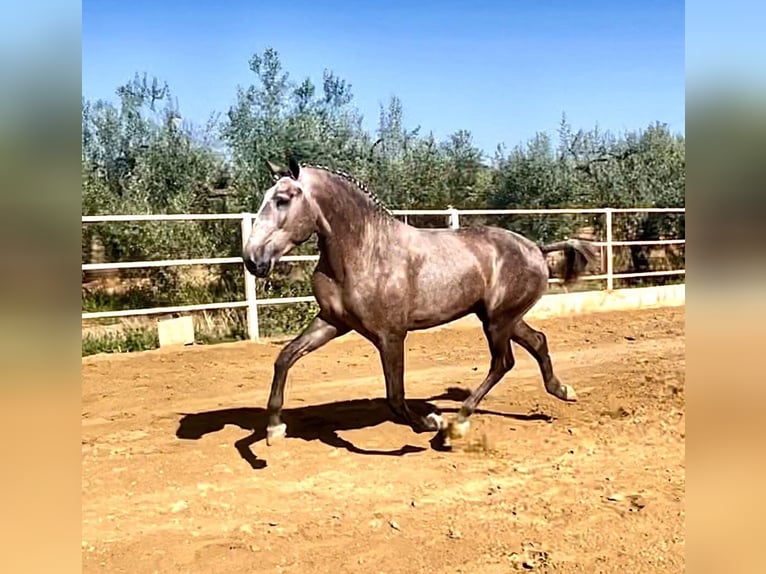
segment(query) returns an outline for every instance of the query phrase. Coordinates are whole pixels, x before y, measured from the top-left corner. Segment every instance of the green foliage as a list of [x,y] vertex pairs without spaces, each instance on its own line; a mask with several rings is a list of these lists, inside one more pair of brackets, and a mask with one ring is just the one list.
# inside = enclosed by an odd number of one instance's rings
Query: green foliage
[[[575,131],[563,115],[556,140],[543,132],[507,151],[499,146],[491,160],[485,160],[468,130],[459,130],[441,141],[406,124],[402,102],[394,96],[380,108],[377,130],[371,134],[362,128],[362,117],[354,105],[352,85],[325,69],[320,80],[292,79],[275,50],[269,49],[250,58],[251,84],[237,88],[233,106],[220,118],[214,116],[202,127],[185,121],[167,83],[137,75],[116,90],[117,103],[82,100],[82,214],[115,214],[254,211],[271,182],[265,160],[284,162],[289,157],[346,171],[369,184],[387,205],[396,208],[511,208],[684,206],[685,140],[660,124],[618,135],[596,129]],[[241,238],[237,222],[143,223],[84,225],[82,237],[83,260],[90,261],[94,249],[101,249],[106,261],[239,255]],[[185,267],[121,273],[120,278],[131,285],[110,294],[97,286],[83,292],[83,310],[96,310],[242,299],[242,267],[233,265],[211,271],[203,282]],[[512,229],[540,242],[557,240],[589,226],[598,234],[602,233],[603,217],[463,217],[462,225],[494,224]],[[648,239],[684,236],[684,217],[648,215],[615,216],[615,239]],[[267,281],[258,281],[258,297],[298,296],[310,294],[310,265],[298,272],[285,264]],[[263,332],[292,332],[306,324],[315,310],[311,305],[263,308],[261,315]],[[139,349],[154,344],[150,336],[122,333],[118,339],[98,343],[83,339],[83,348]],[[649,248],[619,249],[617,271],[646,269],[652,266]],[[241,316],[220,318],[229,326],[218,334],[206,326],[206,340],[240,338],[245,334]],[[444,226],[444,218],[410,218],[415,225]],[[683,250],[668,255],[676,263],[683,260]],[[299,248],[299,253],[311,253],[314,244]]]
[[263,54],[254,56],[249,63],[255,82],[246,88],[239,88],[236,102],[229,111],[221,127],[223,139],[231,153],[234,176],[237,188],[242,191],[238,197],[241,207],[253,210],[257,208],[264,190],[270,186],[270,175],[266,168],[266,160],[286,163],[288,156],[293,155],[301,162],[316,163],[356,172],[369,139],[361,127],[361,116],[350,105],[352,101],[351,86],[328,70],[324,70],[321,92],[308,77],[296,84],[283,69],[277,53],[268,48]]
[[116,333],[94,334],[87,333],[83,335],[82,344],[82,355],[85,356],[100,353],[109,353],[132,352],[150,350],[158,347],[158,336],[156,330],[144,328],[131,328]]

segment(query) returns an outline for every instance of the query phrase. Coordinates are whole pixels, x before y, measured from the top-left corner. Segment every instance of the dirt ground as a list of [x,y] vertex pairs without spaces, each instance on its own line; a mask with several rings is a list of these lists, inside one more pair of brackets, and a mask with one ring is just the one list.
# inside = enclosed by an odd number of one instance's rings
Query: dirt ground
[[[241,343],[82,359],[82,551],[84,572],[177,573],[277,572],[282,573],[498,573],[511,571],[656,573],[684,571],[685,518],[684,307],[529,321],[546,332],[558,378],[575,387],[580,401],[567,404],[545,394],[536,362],[516,346],[517,365],[483,402],[467,436],[446,453],[431,448],[428,434],[418,434],[389,419],[378,356],[370,344],[351,334],[302,359],[291,371],[286,397],[287,438],[269,448],[263,439],[272,363],[283,343]],[[415,406],[424,399],[447,413],[454,413],[467,390],[477,386],[488,368],[488,352],[480,328],[451,328],[408,336],[406,388]]]

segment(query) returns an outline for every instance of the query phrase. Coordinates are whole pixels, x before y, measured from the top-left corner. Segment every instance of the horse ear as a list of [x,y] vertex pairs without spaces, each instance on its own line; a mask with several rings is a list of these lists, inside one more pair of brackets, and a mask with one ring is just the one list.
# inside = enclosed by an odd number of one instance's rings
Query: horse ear
[[299,176],[300,171],[300,167],[298,163],[294,157],[289,158],[289,171],[292,178],[297,180]]
[[276,181],[286,173],[286,170],[282,167],[279,166],[268,160],[266,160],[268,168],[270,171],[273,179]]

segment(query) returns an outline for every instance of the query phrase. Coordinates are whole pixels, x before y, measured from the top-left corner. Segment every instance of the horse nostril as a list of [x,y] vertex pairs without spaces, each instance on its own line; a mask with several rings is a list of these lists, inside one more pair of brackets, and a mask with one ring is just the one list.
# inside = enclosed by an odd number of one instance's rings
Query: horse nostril
[[266,277],[269,273],[271,269],[271,263],[268,261],[260,261],[256,263],[255,262],[253,274],[258,277],[262,278]]
[[249,273],[257,277],[262,278],[266,277],[271,270],[272,265],[270,260],[262,261],[264,260],[254,260],[250,257],[244,257],[243,259],[245,267]]
[[243,258],[245,267],[247,271],[254,275],[257,275],[257,267],[256,263],[252,261],[249,257],[245,257]]

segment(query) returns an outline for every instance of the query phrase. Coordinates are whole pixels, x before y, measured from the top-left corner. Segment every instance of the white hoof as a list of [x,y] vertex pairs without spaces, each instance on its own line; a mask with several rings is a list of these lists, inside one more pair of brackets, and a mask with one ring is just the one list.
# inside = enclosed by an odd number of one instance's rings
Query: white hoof
[[560,394],[558,395],[562,400],[574,402],[577,401],[577,396],[572,386],[568,385],[562,385],[559,390]]
[[437,430],[442,430],[447,427],[447,423],[441,415],[432,412],[427,415],[425,419],[433,421],[434,425],[436,426]]
[[451,421],[448,426],[448,436],[453,439],[458,439],[462,438],[467,434],[470,427],[470,424],[468,420],[465,420],[461,422],[455,421]]
[[285,422],[275,426],[267,426],[267,432],[266,439],[267,445],[271,446],[272,443],[286,436],[286,426]]

